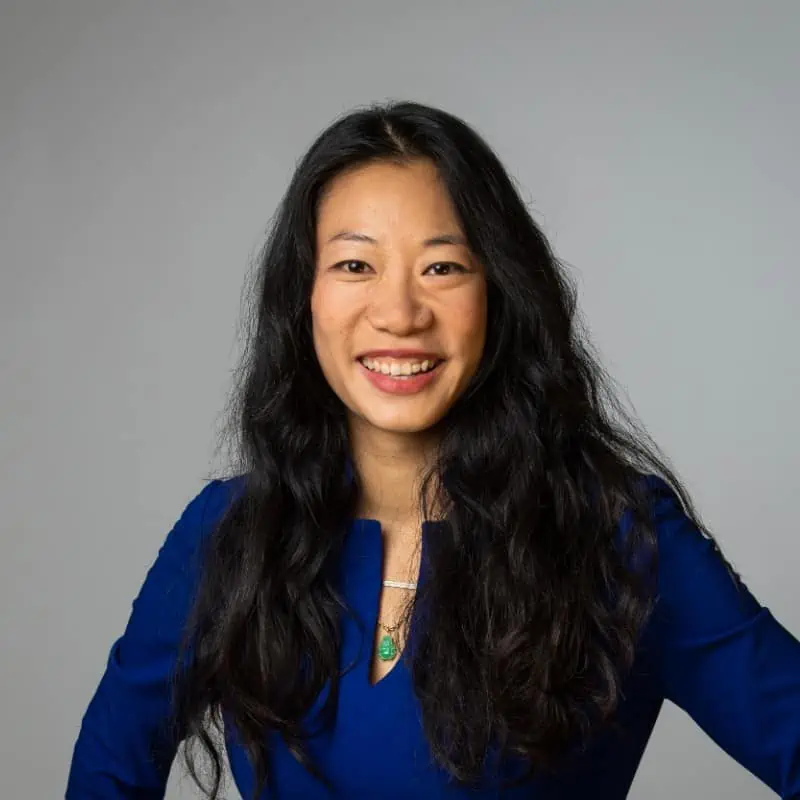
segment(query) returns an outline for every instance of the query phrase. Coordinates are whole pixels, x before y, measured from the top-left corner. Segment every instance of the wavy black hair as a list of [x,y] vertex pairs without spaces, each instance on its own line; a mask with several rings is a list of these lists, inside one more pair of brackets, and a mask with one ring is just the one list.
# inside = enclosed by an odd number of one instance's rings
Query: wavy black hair
[[[641,476],[656,472],[674,489],[691,519],[704,531],[688,494],[663,453],[624,404],[584,332],[576,302],[576,290],[494,152],[469,125],[444,111],[408,101],[358,109],[338,119],[318,137],[296,168],[246,292],[246,341],[223,435],[231,445],[234,471],[245,476],[245,487],[209,537],[176,685],[175,721],[181,733],[211,757],[211,778],[201,783],[194,746],[186,751],[190,772],[212,798],[218,797],[223,761],[217,733],[229,725],[249,756],[259,792],[269,781],[267,732],[277,732],[297,759],[324,783],[328,781],[304,749],[309,730],[302,722],[326,684],[330,690],[319,721],[328,725],[337,700],[340,674],[338,622],[349,610],[330,576],[359,497],[359,475],[347,476],[351,457],[345,408],[324,379],[311,339],[310,297],[315,268],[315,223],[319,199],[332,178],[348,168],[384,160],[401,163],[424,158],[434,163],[454,204],[470,246],[485,267],[488,299],[487,340],[477,374],[441,423],[439,452],[420,493],[420,507],[427,516],[431,486],[442,494],[448,512],[431,539],[428,580],[422,582],[408,613],[423,622],[412,646],[404,648],[432,756],[461,783],[477,782],[491,747],[524,760],[531,770],[552,768],[569,749],[612,718],[643,627],[652,609],[657,552],[650,500]],[[622,546],[617,535],[624,510],[632,521]]]

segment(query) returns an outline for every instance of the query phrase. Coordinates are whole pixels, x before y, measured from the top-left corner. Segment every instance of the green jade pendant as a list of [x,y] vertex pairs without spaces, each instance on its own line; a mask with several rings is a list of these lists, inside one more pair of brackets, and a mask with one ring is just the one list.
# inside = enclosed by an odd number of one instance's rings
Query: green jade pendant
[[391,636],[386,633],[381,639],[378,648],[378,656],[383,661],[391,661],[397,656],[397,648]]

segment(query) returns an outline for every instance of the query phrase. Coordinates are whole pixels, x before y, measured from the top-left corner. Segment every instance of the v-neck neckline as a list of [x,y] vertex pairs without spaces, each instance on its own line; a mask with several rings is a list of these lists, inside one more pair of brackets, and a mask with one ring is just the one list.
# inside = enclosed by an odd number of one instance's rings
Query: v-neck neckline
[[[382,526],[379,520],[364,517],[352,519],[351,530],[362,534],[361,539],[366,541],[356,542],[357,547],[372,546],[368,553],[369,561],[368,574],[363,578],[367,582],[364,607],[360,608],[365,617],[366,657],[360,660],[359,669],[359,680],[363,682],[367,692],[386,691],[388,686],[400,679],[409,675],[408,666],[405,659],[406,651],[416,632],[415,622],[417,614],[412,615],[406,641],[393,666],[381,679],[373,684],[371,676],[375,632],[378,626],[381,595],[385,588],[382,583],[383,579],[384,543]],[[417,578],[417,590],[424,584],[428,557],[428,537],[436,521],[426,520],[421,523],[420,561]]]

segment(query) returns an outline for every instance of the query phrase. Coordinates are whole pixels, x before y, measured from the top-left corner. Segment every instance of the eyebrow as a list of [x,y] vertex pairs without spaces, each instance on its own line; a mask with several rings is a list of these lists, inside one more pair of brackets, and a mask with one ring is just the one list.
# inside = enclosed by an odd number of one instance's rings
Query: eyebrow
[[[423,245],[427,247],[441,246],[443,245],[468,246],[465,238],[459,234],[442,234],[424,240]],[[350,241],[363,242],[377,245],[378,241],[367,235],[347,230],[343,230],[328,239],[328,243],[335,241]]]

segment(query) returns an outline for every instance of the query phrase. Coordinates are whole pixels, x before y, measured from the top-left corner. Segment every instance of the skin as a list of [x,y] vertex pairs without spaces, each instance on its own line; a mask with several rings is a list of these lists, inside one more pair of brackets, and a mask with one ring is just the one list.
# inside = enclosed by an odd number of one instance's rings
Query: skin
[[[447,193],[433,165],[423,160],[404,166],[387,163],[371,164],[335,177],[320,205],[317,226],[317,269],[311,300],[314,346],[325,377],[348,410],[354,427],[363,430],[365,435],[390,434],[396,442],[432,428],[448,412],[477,369],[484,346],[486,329],[486,287],[483,269],[465,243],[425,246],[426,239],[447,234],[463,238],[463,232]],[[395,347],[429,350],[446,357],[438,379],[427,390],[408,396],[390,395],[379,391],[366,380],[354,358],[364,350]],[[331,238],[344,231],[371,237],[376,243]]]
[[[467,245],[458,216],[434,165],[424,159],[402,164],[378,162],[345,171],[332,180],[319,205],[316,235],[316,270],[311,299],[313,342],[325,378],[347,409],[353,458],[364,490],[358,515],[380,521],[384,542],[384,577],[414,581],[419,564],[413,559],[420,532],[418,479],[436,444],[435,427],[461,395],[478,368],[486,339],[487,295],[484,268]],[[391,395],[377,389],[365,376],[356,356],[371,349],[417,349],[436,353],[445,359],[434,382],[415,395]],[[382,592],[380,619],[394,621],[409,592],[390,588]],[[372,681],[379,680],[395,663],[374,661]],[[449,236],[453,242],[431,244],[428,239]]]

